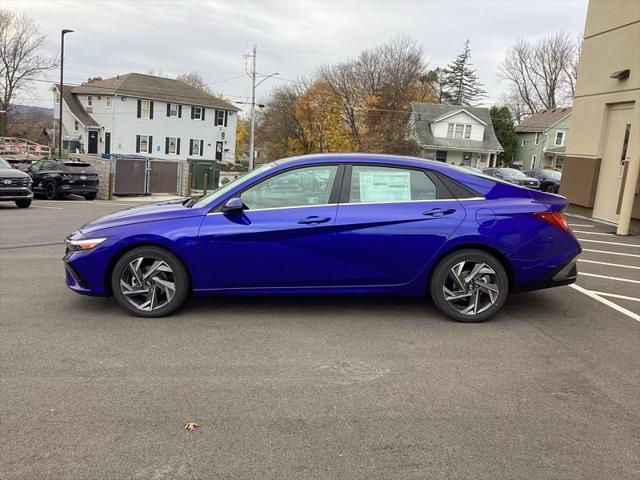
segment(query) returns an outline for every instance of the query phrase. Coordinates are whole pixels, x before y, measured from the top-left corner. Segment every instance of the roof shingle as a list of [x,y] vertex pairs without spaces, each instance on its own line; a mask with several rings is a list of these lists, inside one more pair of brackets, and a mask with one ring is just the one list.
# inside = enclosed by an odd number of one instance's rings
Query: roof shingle
[[563,108],[547,109],[530,116],[523,120],[515,129],[516,132],[527,133],[542,132],[560,121],[567,116],[571,114],[572,110],[572,107],[561,107]]

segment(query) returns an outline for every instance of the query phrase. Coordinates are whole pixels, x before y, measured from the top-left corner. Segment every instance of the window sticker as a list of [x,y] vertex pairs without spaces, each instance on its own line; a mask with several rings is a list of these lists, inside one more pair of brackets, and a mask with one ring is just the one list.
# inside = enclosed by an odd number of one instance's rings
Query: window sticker
[[360,202],[411,201],[411,191],[410,172],[401,170],[396,171],[390,170],[376,170],[364,171],[359,173],[360,187]]

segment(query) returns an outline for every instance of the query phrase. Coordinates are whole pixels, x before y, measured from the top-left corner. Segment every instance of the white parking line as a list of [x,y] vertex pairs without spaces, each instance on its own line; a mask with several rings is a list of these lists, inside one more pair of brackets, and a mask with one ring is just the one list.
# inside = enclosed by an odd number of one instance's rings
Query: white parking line
[[627,256],[640,258],[640,255],[636,254],[633,254],[625,253],[608,251],[592,249],[585,249],[587,248],[583,249],[583,252],[589,252],[607,254],[612,255]]
[[633,312],[623,307],[622,307],[592,291],[586,289],[576,284],[571,284],[570,287],[594,299],[635,320],[640,322],[640,315],[636,314]]
[[578,233],[595,235],[610,236],[615,236],[615,234],[611,233],[596,232],[590,231],[586,231],[574,230],[573,233]]
[[579,276],[580,275],[583,276],[587,276],[612,280],[630,283],[640,284],[640,280],[635,280],[623,278],[607,276],[604,275],[588,273],[584,272],[580,272]]
[[611,263],[598,261],[582,259],[578,259],[579,262],[591,263],[592,264],[597,264],[616,267],[621,268],[626,268],[640,270],[640,267],[638,266],[627,265]]
[[32,205],[31,208],[36,208],[53,209],[62,210],[62,208],[60,207],[41,206],[39,206],[41,205]]
[[622,295],[603,292],[596,291],[592,291],[593,293],[597,295],[609,297],[626,300],[638,302],[640,302],[640,298],[626,296]]
[[576,238],[580,241],[583,242],[598,243],[622,246],[640,248],[640,245],[632,244],[617,242],[613,242],[597,240],[592,240],[588,239]]
[[593,228],[593,225],[580,224],[576,224],[568,223],[569,226],[576,227]]

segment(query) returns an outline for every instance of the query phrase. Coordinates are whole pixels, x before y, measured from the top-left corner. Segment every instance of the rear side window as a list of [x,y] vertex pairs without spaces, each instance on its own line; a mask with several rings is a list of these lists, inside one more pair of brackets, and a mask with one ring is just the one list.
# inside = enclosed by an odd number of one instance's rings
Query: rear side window
[[460,199],[482,197],[482,195],[476,191],[469,187],[458,182],[443,174],[438,172],[434,172],[439,180],[443,183],[444,187],[450,192],[453,198]]
[[348,199],[348,203],[387,202],[400,202],[426,200],[433,200],[438,198],[436,185],[423,171],[389,167],[353,165],[351,171],[351,178]]

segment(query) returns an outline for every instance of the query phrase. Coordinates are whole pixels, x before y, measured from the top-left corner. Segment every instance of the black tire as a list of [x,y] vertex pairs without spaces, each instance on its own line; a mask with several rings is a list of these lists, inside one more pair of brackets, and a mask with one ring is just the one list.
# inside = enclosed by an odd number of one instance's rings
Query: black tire
[[555,187],[553,184],[548,184],[544,189],[544,191],[550,193],[554,193],[556,192]]
[[[148,318],[168,316],[182,305],[190,292],[190,286],[189,277],[185,267],[177,257],[165,249],[157,247],[141,247],[132,250],[123,255],[118,261],[115,266],[111,278],[111,284],[113,293],[115,298],[120,305],[131,314],[140,317],[144,317]],[[169,302],[161,307],[153,310],[143,310],[132,304],[124,293],[120,281],[124,274],[126,276],[125,270],[129,271],[129,264],[141,256],[146,259],[165,261],[172,271],[172,279],[175,286],[175,293]]]
[[[432,300],[438,309],[447,316],[459,322],[474,323],[486,320],[496,313],[503,305],[508,295],[509,289],[509,279],[504,267],[498,259],[486,252],[474,249],[455,251],[441,260],[432,272],[429,288]],[[489,266],[493,271],[491,285],[497,285],[498,292],[494,294],[494,303],[490,303],[488,294],[481,291],[482,297],[486,300],[487,308],[477,313],[461,313],[466,299],[458,301],[464,304],[460,308],[446,300],[444,289],[451,281],[450,271],[462,262],[469,262],[469,265],[483,263]],[[465,287],[475,291],[472,287],[478,288],[474,281]],[[474,297],[465,293],[470,303]]]
[[84,196],[85,200],[90,201],[92,201],[96,199],[97,195],[97,193],[95,192],[85,193]]
[[44,186],[44,190],[45,196],[47,200],[55,200],[60,198],[61,196],[58,192],[55,183],[50,181],[51,182],[47,182]]
[[24,199],[20,200],[15,200],[15,204],[16,204],[18,208],[26,208],[30,207],[31,203],[32,203],[32,199]]

